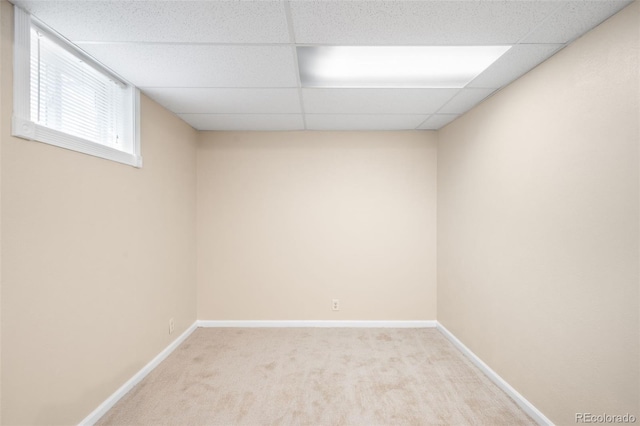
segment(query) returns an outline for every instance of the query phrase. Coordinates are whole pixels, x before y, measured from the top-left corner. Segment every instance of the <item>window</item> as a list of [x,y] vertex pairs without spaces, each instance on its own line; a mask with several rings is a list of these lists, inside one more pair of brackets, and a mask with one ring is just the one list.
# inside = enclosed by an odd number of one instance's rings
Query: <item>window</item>
[[27,139],[42,142],[139,167],[141,163],[138,126],[139,118],[139,90],[104,67],[66,40],[19,8],[15,8],[14,91],[13,135]]

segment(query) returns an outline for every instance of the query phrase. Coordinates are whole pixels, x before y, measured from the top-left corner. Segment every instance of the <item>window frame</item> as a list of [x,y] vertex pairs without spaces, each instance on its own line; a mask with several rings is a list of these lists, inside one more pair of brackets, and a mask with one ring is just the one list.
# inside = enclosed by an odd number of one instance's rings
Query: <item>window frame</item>
[[[98,62],[66,39],[19,7],[14,7],[14,19],[15,23],[14,40],[14,86],[12,128],[12,135],[18,137],[29,140],[48,144],[140,168],[142,167],[142,159],[140,149],[140,91],[134,86]],[[31,120],[31,32],[32,25],[44,32],[63,48],[87,63],[97,70],[124,85],[127,108],[123,112],[123,119],[130,123],[127,130],[131,139],[130,151],[123,151],[95,142],[38,124]]]

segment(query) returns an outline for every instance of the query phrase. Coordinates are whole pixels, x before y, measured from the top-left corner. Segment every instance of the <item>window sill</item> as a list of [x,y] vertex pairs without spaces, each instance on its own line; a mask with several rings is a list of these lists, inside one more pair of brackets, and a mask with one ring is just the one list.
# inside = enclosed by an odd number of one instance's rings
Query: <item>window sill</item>
[[48,144],[109,160],[140,168],[142,167],[142,157],[138,155],[134,155],[58,131],[54,130],[14,116],[12,123],[12,135],[18,137],[29,140]]

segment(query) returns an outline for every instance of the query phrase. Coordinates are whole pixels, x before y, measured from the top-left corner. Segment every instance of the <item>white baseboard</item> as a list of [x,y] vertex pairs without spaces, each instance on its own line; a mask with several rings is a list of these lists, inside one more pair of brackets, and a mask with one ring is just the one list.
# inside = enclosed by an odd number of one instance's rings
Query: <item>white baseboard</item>
[[81,426],[92,426],[108,411],[127,393],[137,384],[142,380],[181,344],[197,327],[197,320],[192,325],[146,365],[91,413],[78,424]]
[[527,400],[476,355],[448,330],[442,324],[437,322],[436,328],[476,366],[492,381],[512,399],[516,402],[517,405],[521,408],[541,426],[553,426],[553,424],[546,416]]
[[215,327],[226,328],[224,327],[245,328],[350,328],[432,328],[436,327],[437,321],[433,320],[415,321],[388,321],[348,320],[344,321],[338,320],[199,320],[197,323],[198,327],[210,328]]

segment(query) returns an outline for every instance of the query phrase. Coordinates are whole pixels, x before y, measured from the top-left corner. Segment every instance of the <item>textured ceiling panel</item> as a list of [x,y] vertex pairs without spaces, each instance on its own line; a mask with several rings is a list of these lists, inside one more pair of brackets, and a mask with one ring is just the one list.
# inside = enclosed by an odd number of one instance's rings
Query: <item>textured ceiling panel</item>
[[288,43],[289,37],[283,3],[278,1],[250,2],[206,1],[17,1],[18,4],[46,22],[73,41],[135,41],[242,43]]
[[480,102],[496,90],[497,89],[473,89],[463,89],[450,101],[441,109],[437,113],[452,114],[460,114],[470,109]]
[[316,113],[377,114],[429,114],[436,111],[457,93],[459,89],[303,89],[304,108],[306,113]]
[[335,114],[306,114],[307,129],[312,130],[397,130],[414,129],[422,123],[429,115],[411,115],[405,114],[393,115],[373,114],[357,115]]
[[[476,105],[493,92],[507,85],[628,4],[630,0],[415,0],[384,1],[380,0],[290,0],[223,1],[213,0],[10,0],[31,11],[46,24],[78,44],[91,55],[198,129],[219,130],[298,130],[306,128],[321,130],[367,130],[438,129]],[[386,89],[300,89],[295,51],[302,45],[394,46],[493,45],[514,45],[511,49],[463,89],[390,88]]]
[[514,44],[531,31],[562,3],[557,1],[417,1],[392,2],[360,1],[302,1],[291,1],[291,7],[296,43],[327,44],[398,45],[407,44],[430,45],[459,45]]
[[290,130],[303,130],[304,127],[302,115],[296,114],[178,114],[182,119],[193,127],[198,130],[238,130],[261,131]]
[[435,130],[439,129],[444,126],[456,119],[460,115],[456,114],[434,114],[421,125],[420,125],[419,129],[426,130]]
[[247,114],[260,113],[301,113],[299,98],[297,89],[270,89],[266,88],[250,89],[210,88],[156,88],[146,89],[142,88],[144,92],[153,99],[168,109],[177,113],[243,113]]
[[531,44],[527,45],[518,45],[514,46],[485,71],[470,83],[467,87],[496,88],[502,87],[519,77],[552,55],[564,45],[555,44]]
[[80,44],[82,48],[136,85],[142,87],[296,87],[296,79],[292,49],[288,46],[232,46],[196,45],[115,44]]
[[623,8],[631,2],[626,0],[620,1],[588,1],[583,0],[570,2],[554,14],[521,42],[526,43],[567,43],[603,21]]

